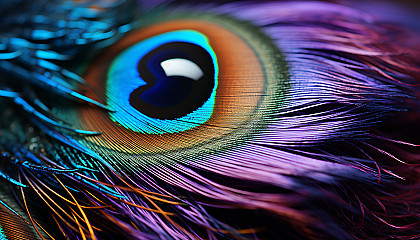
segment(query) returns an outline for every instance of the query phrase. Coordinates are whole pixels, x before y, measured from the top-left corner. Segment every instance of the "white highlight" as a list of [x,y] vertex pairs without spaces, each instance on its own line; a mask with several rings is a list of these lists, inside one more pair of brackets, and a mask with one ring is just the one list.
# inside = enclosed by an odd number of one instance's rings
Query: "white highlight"
[[196,64],[186,59],[176,58],[172,59],[169,59],[162,62],[160,64],[164,71],[167,76],[181,76],[186,77],[192,79],[196,81],[203,77],[205,75],[204,74],[200,67]]

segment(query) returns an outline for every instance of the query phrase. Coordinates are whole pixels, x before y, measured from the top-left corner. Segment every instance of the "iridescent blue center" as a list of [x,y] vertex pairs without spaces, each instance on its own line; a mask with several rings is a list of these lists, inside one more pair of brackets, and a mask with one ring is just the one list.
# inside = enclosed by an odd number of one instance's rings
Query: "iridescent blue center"
[[153,134],[172,133],[185,131],[205,123],[213,114],[217,85],[218,68],[216,56],[211,47],[207,38],[201,33],[190,30],[180,30],[158,35],[133,45],[117,56],[111,65],[107,77],[107,104],[117,112],[110,114],[112,120],[129,129],[138,132]]

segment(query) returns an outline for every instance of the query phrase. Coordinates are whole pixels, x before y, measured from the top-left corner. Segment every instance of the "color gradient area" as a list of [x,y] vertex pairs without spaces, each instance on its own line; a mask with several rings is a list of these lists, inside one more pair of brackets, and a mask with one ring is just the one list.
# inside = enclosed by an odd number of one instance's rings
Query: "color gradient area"
[[[133,131],[148,134],[157,134],[181,132],[198,126],[206,122],[212,115],[215,101],[218,78],[218,67],[217,58],[206,36],[196,31],[190,30],[179,30],[158,35],[140,42],[132,46],[120,54],[112,63],[107,76],[107,84],[106,88],[107,100],[108,105],[117,112],[110,113],[111,119],[122,126]],[[147,84],[139,75],[137,68],[140,60],[148,53],[154,49],[164,44],[174,42],[185,42],[198,45],[205,49],[210,55],[213,61],[215,72],[214,79],[215,83],[211,96],[201,107],[187,115],[173,120],[152,118],[138,111],[129,104],[129,97],[132,92],[140,86]]]
[[[180,41],[174,33],[188,31],[182,38],[191,41],[191,36],[204,43],[210,43],[214,52],[213,59],[217,56],[217,91],[212,91],[215,95],[213,111],[210,118],[203,124],[198,124],[191,116],[198,116],[197,111],[182,119],[172,120],[180,125],[189,126],[187,130],[175,132],[161,121],[160,126],[165,127],[167,132],[162,131],[157,126],[151,126],[157,122],[153,119],[142,123],[156,133],[163,132],[159,134],[152,134],[136,131],[122,125],[110,117],[110,113],[96,108],[82,108],[78,109],[80,128],[94,130],[99,130],[102,134],[93,138],[85,138],[81,144],[106,151],[113,150],[109,154],[114,154],[118,152],[130,154],[144,154],[170,152],[174,151],[178,152],[182,149],[189,149],[193,146],[202,146],[208,149],[216,149],[228,142],[238,142],[260,125],[259,123],[266,113],[266,109],[272,109],[269,105],[281,102],[280,96],[284,92],[276,90],[287,85],[286,79],[268,74],[277,72],[271,70],[265,73],[263,66],[272,63],[278,63],[277,55],[270,54],[271,48],[258,49],[258,46],[264,46],[263,40],[253,35],[247,35],[240,29],[232,31],[222,25],[227,21],[219,24],[203,20],[195,20],[185,19],[181,20],[162,21],[132,32],[101,53],[88,67],[84,76],[87,83],[92,87],[109,91],[110,86],[107,74],[117,58],[129,48],[158,36],[164,36],[171,32],[172,41]],[[130,114],[126,109],[118,108],[123,100],[121,97],[111,96],[105,92],[102,97],[87,90],[86,95],[91,98],[106,102],[123,117]],[[273,57],[267,64],[263,63],[267,57]],[[223,139],[223,144],[216,139]],[[160,40],[161,45],[166,42]],[[195,153],[200,152],[194,148]],[[120,84],[126,85],[125,81]],[[160,45],[156,42],[154,46]],[[144,122],[146,118],[142,117]]]

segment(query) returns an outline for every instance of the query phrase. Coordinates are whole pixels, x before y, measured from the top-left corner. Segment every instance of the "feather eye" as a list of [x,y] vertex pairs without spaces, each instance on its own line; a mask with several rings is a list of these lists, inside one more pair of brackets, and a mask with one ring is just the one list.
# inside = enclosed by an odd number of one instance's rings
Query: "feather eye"
[[[214,148],[223,148],[227,143],[231,144],[249,136],[252,132],[262,130],[266,124],[263,119],[275,114],[280,107],[288,82],[287,77],[269,68],[275,63],[282,63],[281,54],[270,44],[262,45],[270,48],[259,47],[264,43],[269,43],[269,39],[261,35],[247,36],[237,23],[227,18],[221,19],[214,16],[201,19],[195,16],[181,15],[182,20],[160,21],[130,33],[101,54],[88,66],[85,76],[87,83],[103,92],[101,101],[106,101],[115,112],[105,113],[99,109],[81,108],[79,115],[80,127],[94,131],[103,131],[102,135],[92,139],[92,143],[109,149],[132,154],[179,152],[183,149],[193,149],[198,155],[201,147],[207,152]],[[236,27],[236,32],[229,29],[227,23]],[[248,34],[253,28],[247,28]],[[92,98],[99,98],[88,94]]]

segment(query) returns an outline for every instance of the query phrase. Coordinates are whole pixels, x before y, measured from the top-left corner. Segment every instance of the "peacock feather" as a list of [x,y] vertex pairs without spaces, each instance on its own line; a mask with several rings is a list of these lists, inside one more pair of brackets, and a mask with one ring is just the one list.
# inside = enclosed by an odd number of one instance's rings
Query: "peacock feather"
[[0,3],[0,239],[351,239],[416,239],[420,237],[419,150],[419,122],[420,37],[416,32],[380,19],[344,4],[306,1],[212,1],[128,0],[90,1],[8,0]]

